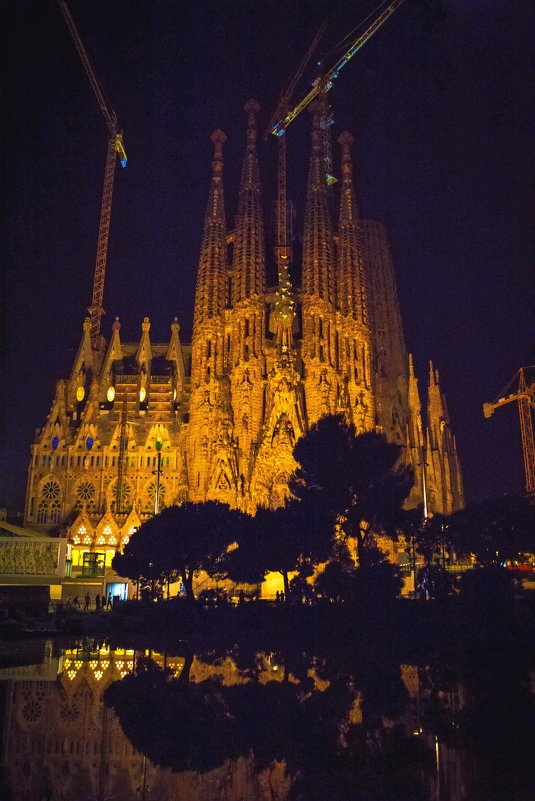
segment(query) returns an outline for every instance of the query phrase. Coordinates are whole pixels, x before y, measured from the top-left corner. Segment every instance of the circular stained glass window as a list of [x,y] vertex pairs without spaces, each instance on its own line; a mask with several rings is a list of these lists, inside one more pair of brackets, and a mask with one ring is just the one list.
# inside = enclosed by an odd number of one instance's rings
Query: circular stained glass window
[[52,449],[56,450],[57,449],[59,444],[59,440],[58,436],[54,436],[51,441],[51,445]]
[[52,481],[47,481],[44,485],[42,489],[42,496],[48,500],[52,500],[58,498],[60,493],[60,487],[56,482]]
[[29,722],[35,722],[41,715],[41,706],[39,702],[35,700],[31,699],[25,705],[22,710],[22,714],[25,720]]
[[93,437],[89,436],[88,436],[86,440],[86,446],[88,450],[91,450],[93,446],[94,442]]
[[78,402],[84,401],[83,400],[85,396],[85,391],[84,387],[80,385],[77,389],[76,392],[76,398]]
[[94,485],[89,482],[82,482],[78,487],[76,491],[77,497],[83,500],[88,500],[92,499],[95,495],[95,489]]

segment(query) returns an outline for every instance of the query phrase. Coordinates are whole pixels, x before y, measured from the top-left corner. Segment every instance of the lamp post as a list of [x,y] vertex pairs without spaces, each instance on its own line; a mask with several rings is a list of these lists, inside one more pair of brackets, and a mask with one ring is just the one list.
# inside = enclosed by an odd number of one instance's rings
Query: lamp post
[[160,498],[160,488],[161,466],[161,452],[163,444],[162,440],[158,438],[155,443],[155,445],[157,452],[157,468],[155,472],[156,476],[155,496],[154,513],[156,516],[159,512]]

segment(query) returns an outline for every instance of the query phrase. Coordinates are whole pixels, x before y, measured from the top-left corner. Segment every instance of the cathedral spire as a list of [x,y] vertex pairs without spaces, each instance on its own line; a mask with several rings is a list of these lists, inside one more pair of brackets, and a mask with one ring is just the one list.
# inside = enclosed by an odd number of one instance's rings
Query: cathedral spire
[[278,351],[280,355],[290,353],[292,348],[292,327],[295,314],[295,304],[293,298],[292,286],[288,272],[287,265],[279,263],[279,279],[274,302],[272,307],[271,318],[275,332]]
[[217,130],[211,134],[211,139],[214,144],[214,155],[212,165],[212,177],[205,217],[199,262],[194,313],[194,331],[198,332],[203,323],[222,314],[225,303],[226,279],[226,227],[223,184],[222,180],[223,166],[223,158],[222,147],[227,138],[223,131]]
[[359,232],[359,221],[353,181],[353,165],[351,159],[351,146],[355,140],[349,132],[343,132],[338,140],[342,148],[341,168],[342,178],[339,225],[338,266],[338,284],[337,288],[340,307],[343,314],[364,323],[366,319],[366,294],[363,261]]
[[416,448],[421,448],[423,445],[423,436],[421,412],[421,404],[418,386],[418,380],[414,372],[413,357],[410,352],[408,355],[408,393],[409,415],[409,445]]
[[326,177],[322,157],[320,121],[323,105],[319,99],[310,107],[313,115],[312,148],[310,162],[304,228],[303,261],[303,286],[304,294],[318,297],[334,303],[334,241],[328,205]]
[[257,133],[255,116],[259,109],[255,100],[249,100],[244,108],[248,116],[246,149],[243,163],[234,241],[233,276],[233,305],[250,297],[259,296],[265,290],[265,270],[264,233],[258,160],[256,146]]

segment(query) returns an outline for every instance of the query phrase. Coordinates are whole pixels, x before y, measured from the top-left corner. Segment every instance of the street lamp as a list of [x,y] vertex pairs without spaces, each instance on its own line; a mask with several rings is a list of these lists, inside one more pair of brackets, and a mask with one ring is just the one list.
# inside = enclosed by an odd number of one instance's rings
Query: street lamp
[[160,488],[161,466],[161,452],[163,444],[162,440],[158,438],[155,443],[155,445],[157,452],[157,468],[155,472],[156,476],[155,496],[154,513],[156,516],[159,512],[160,498]]

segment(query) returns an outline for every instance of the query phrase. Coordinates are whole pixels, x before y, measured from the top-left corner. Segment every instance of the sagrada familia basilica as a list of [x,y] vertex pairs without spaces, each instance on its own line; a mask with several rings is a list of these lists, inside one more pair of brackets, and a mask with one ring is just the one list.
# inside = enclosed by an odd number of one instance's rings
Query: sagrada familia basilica
[[[418,384],[404,339],[387,234],[380,223],[359,218],[354,184],[350,133],[340,135],[341,171],[338,219],[333,221],[327,184],[321,150],[320,112],[315,108],[300,267],[292,264],[290,247],[276,248],[278,279],[274,287],[266,283],[266,250],[257,146],[256,102],[246,104],[247,133],[235,227],[227,227],[223,178],[225,133],[213,132],[214,156],[197,276],[192,343],[181,342],[179,321],[172,321],[168,342],[151,342],[149,318],[142,320],[139,342],[122,342],[120,321],[116,318],[109,343],[92,341],[90,319],[84,322],[81,341],[70,375],[58,382],[49,415],[32,443],[24,520],[31,528],[65,531],[73,548],[73,565],[82,553],[100,552],[107,565],[141,521],[168,504],[216,499],[252,513],[258,505],[277,506],[285,502],[288,478],[295,466],[292,452],[297,439],[324,414],[341,413],[360,432],[375,429],[402,446],[404,460],[414,468],[415,485],[409,502],[426,504],[428,512],[449,512],[463,505],[461,470],[437,371],[431,363],[426,407],[422,410]],[[300,287],[290,279],[294,272],[301,275]]]

